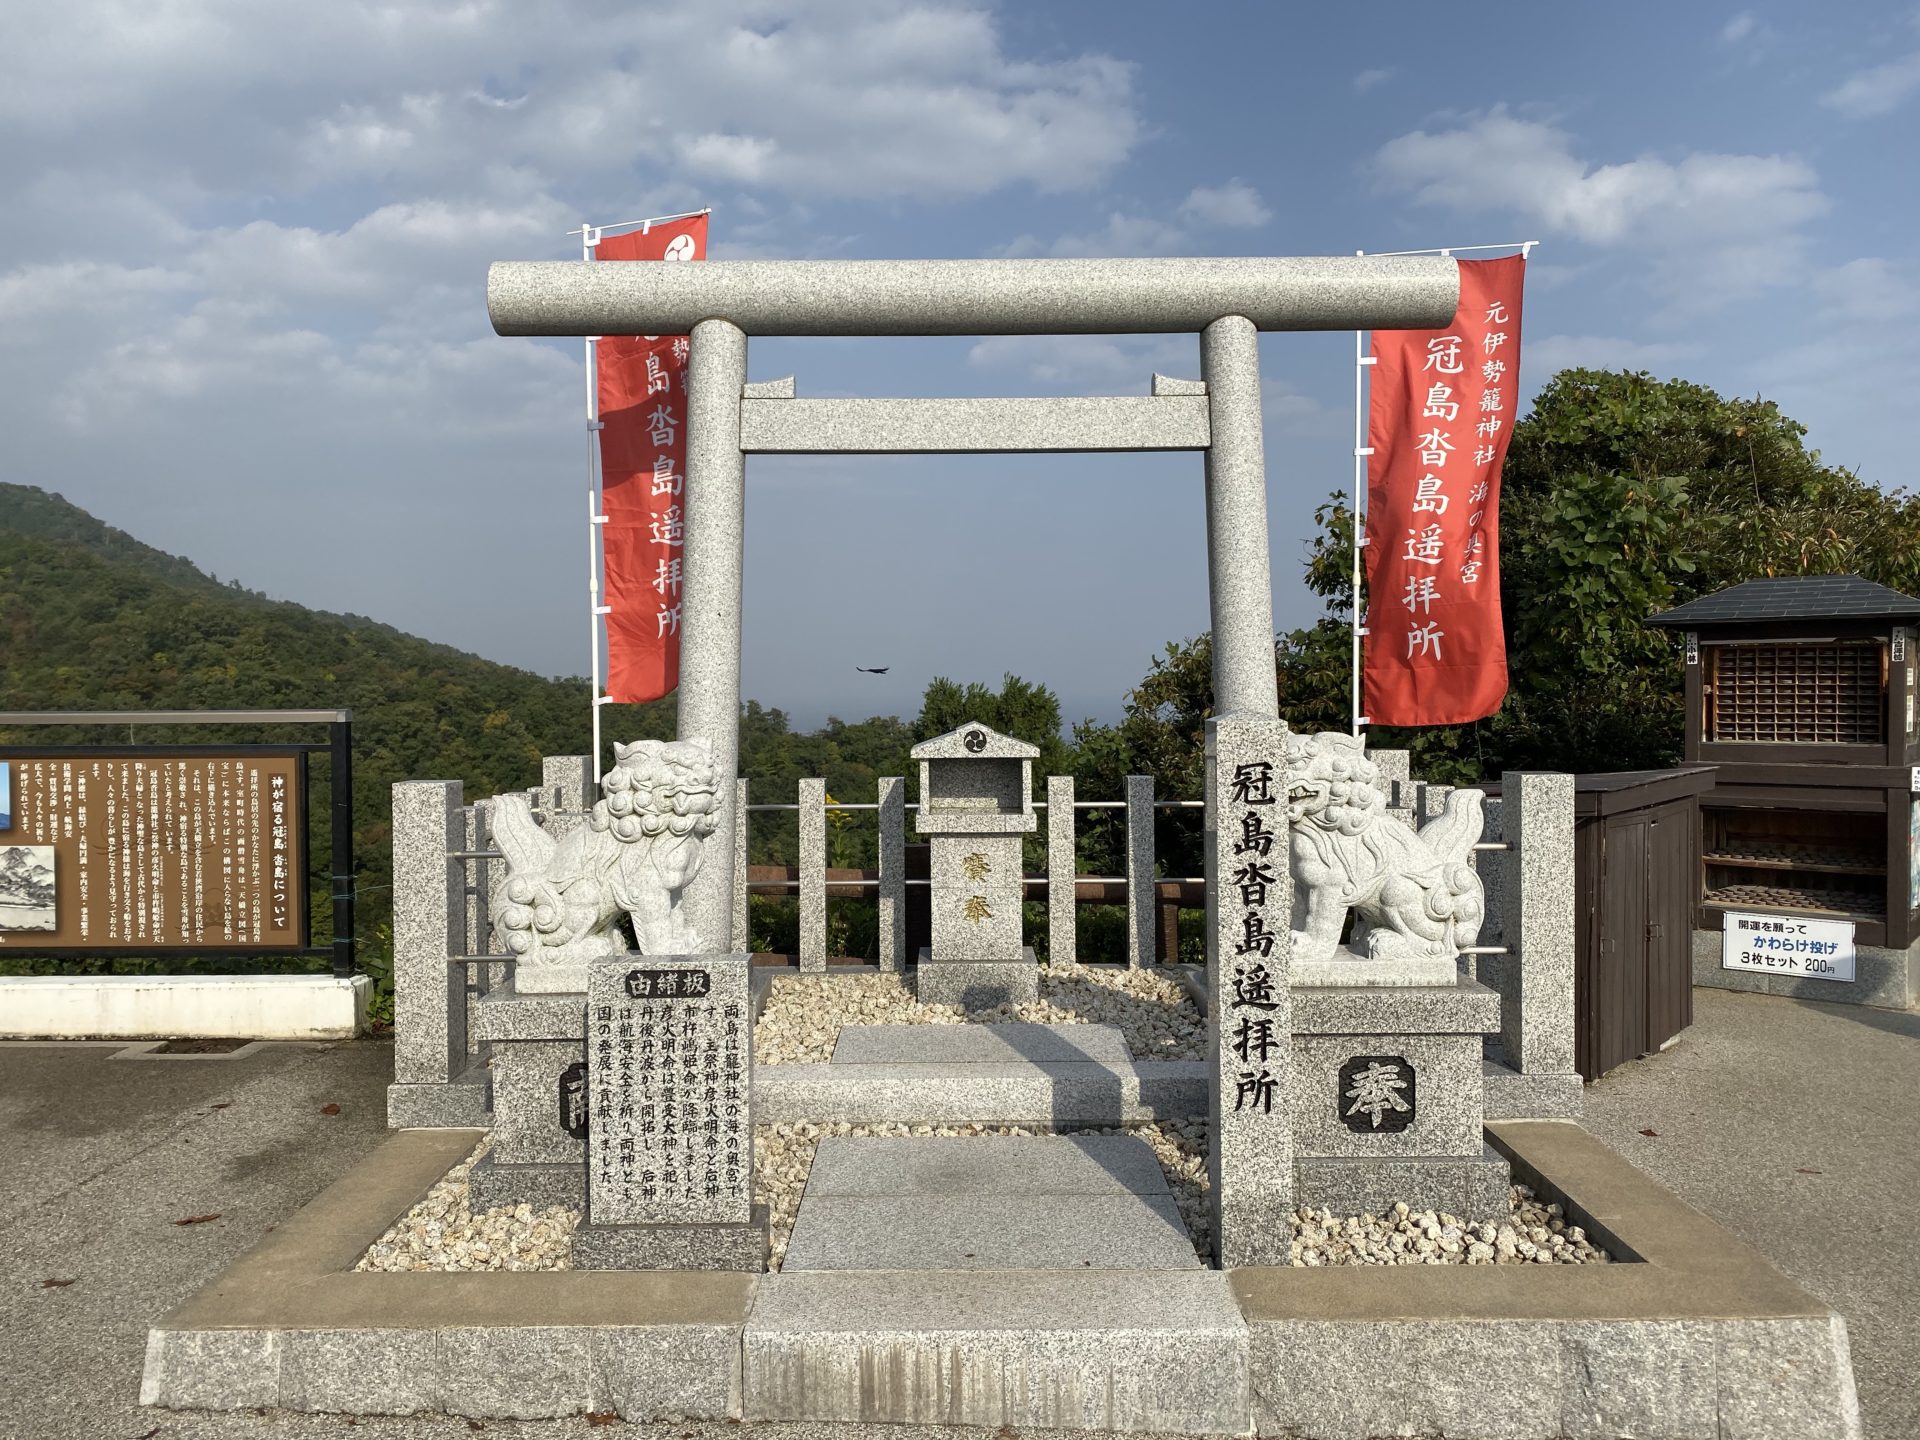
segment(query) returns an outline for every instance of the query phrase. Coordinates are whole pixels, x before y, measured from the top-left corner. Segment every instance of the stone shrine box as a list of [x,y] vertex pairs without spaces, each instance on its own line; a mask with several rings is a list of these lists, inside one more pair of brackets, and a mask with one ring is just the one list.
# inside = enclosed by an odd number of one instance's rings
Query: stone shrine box
[[1038,969],[1032,950],[1023,944],[1022,921],[1023,882],[1022,837],[1037,827],[1032,802],[1032,765],[1039,747],[1000,734],[983,725],[971,723],[914,747],[909,754],[920,765],[920,802],[915,826],[930,839],[931,941],[919,955],[915,989],[922,1002],[983,1008],[1038,999]]
[[1000,734],[981,724],[968,724],[912,748],[909,756],[919,763],[920,795],[917,830],[928,835],[1009,834],[1033,832],[1037,824],[1032,804],[1032,765],[1039,747]]
[[[1916,626],[1920,626],[1920,601],[1857,576],[1756,579],[1686,603],[1649,621],[1683,636],[1686,681],[1685,760],[1718,767],[1715,787],[1701,799],[1701,848],[1697,886],[1702,930],[1718,933],[1730,911],[1852,921],[1858,945],[1905,950],[1920,938],[1920,864],[1916,864],[1916,779],[1920,779],[1920,726],[1916,724]],[[1838,985],[1822,984],[1817,998],[1842,999]]]

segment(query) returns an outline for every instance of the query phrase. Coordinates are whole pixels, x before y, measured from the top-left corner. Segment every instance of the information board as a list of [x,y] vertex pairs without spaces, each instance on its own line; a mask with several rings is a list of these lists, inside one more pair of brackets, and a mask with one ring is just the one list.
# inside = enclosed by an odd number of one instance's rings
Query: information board
[[587,991],[588,1216],[592,1224],[746,1223],[752,1213],[751,992],[746,956],[690,960],[648,956],[645,968],[629,968],[623,960],[601,962],[589,973]]
[[1839,982],[1852,982],[1857,972],[1853,921],[1792,918],[1780,916],[1729,912],[1724,917],[1722,969],[1806,977]]
[[301,950],[307,945],[305,805],[301,750],[264,748],[50,753],[0,749],[0,948],[139,952],[228,949]]

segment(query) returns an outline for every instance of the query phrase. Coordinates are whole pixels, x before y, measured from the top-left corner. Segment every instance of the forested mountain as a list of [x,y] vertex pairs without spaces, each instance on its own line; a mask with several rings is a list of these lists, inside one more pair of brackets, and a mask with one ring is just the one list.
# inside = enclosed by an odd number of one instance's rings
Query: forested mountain
[[[542,755],[580,753],[587,745],[587,681],[547,678],[423,640],[364,617],[316,611],[223,582],[102,522],[57,494],[26,486],[0,483],[0,710],[351,709],[354,716],[355,820],[362,954],[371,960],[386,944],[389,898],[390,786],[403,778],[459,779],[470,799],[537,784]],[[750,704],[742,724],[743,768],[754,778],[755,800],[791,800],[799,776],[824,775],[834,793],[869,801],[879,774],[901,774],[913,733],[891,716],[850,726],[836,720],[814,735],[794,734],[783,712]],[[142,728],[138,743],[247,743],[325,740],[320,727],[219,727]],[[314,760],[311,841],[316,939],[328,938],[325,872],[328,778],[324,755]],[[608,706],[603,720],[609,738],[664,738],[673,732],[672,698],[647,707]],[[0,744],[128,744],[127,728],[0,729]],[[787,858],[782,826],[766,826],[754,858]]]

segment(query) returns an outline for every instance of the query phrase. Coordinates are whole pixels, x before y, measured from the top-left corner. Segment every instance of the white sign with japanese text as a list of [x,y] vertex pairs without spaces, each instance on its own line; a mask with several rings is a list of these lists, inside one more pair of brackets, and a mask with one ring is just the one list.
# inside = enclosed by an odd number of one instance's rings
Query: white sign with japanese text
[[1728,912],[1724,919],[1722,969],[1808,977],[1831,981],[1853,982],[1856,970],[1855,927],[1852,921],[1790,918],[1781,916]]

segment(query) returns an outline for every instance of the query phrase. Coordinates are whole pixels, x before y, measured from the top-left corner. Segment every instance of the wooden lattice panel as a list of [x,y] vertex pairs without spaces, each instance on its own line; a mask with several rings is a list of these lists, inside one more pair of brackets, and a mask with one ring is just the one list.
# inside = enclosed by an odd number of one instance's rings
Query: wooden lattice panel
[[1849,644],[1734,645],[1713,647],[1713,677],[1707,728],[1709,741],[1862,744],[1884,743],[1885,687],[1880,645],[1868,642]]

